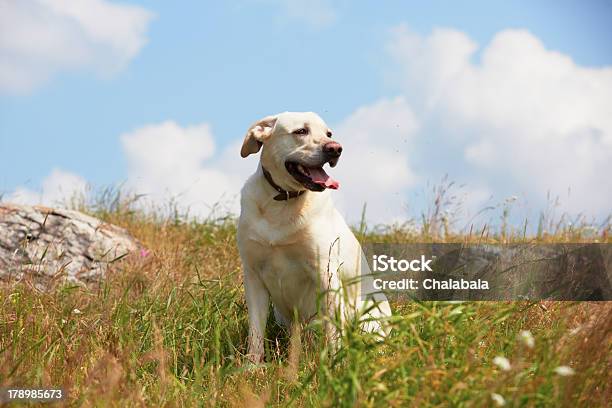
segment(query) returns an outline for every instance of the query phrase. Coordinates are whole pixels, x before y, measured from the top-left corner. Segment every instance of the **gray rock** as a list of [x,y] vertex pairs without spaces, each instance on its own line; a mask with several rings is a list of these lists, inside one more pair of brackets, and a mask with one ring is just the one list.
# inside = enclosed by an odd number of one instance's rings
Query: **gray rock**
[[98,281],[105,276],[110,266],[140,248],[140,244],[123,229],[77,211],[4,203],[0,203],[0,280],[9,281],[29,279],[39,288],[44,288],[54,282],[70,281],[75,283],[86,284]]

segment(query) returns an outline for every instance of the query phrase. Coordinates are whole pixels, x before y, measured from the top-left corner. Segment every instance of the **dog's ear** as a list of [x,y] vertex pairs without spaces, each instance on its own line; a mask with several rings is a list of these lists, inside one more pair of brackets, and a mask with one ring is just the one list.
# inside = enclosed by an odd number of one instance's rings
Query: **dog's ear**
[[241,155],[243,158],[258,152],[263,144],[264,140],[269,137],[273,130],[277,120],[277,116],[267,116],[253,124],[248,130],[244,139],[241,150]]

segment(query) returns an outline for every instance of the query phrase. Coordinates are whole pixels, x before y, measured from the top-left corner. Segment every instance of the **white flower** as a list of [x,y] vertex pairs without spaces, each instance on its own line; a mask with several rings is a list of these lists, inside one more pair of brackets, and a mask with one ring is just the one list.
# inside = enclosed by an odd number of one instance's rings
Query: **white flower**
[[561,376],[571,376],[575,374],[575,370],[568,366],[559,366],[554,369],[554,371],[555,373]]
[[72,313],[78,315],[83,313],[79,310],[79,309],[75,308],[72,312]]
[[521,340],[528,348],[533,349],[535,345],[535,340],[533,336],[530,331],[526,330],[522,330],[519,334]]
[[492,393],[491,396],[491,398],[496,405],[497,406],[505,406],[506,402],[503,396],[497,393]]
[[511,369],[511,365],[508,359],[502,356],[497,356],[493,359],[493,363],[499,367],[502,371],[510,371]]

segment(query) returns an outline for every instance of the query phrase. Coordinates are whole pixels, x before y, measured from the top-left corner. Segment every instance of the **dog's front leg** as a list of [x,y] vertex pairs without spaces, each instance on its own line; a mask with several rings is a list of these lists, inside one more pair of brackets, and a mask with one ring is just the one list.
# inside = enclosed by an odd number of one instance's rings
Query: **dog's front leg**
[[340,282],[337,272],[328,272],[326,275],[327,282],[324,281],[323,288],[325,292],[325,312],[327,316],[326,323],[324,327],[327,343],[332,351],[336,352],[340,346],[343,327],[345,323],[344,320],[344,309],[342,288]]
[[264,357],[264,341],[265,329],[269,311],[269,294],[263,283],[257,274],[245,268],[244,273],[244,280],[245,290],[249,319],[249,331],[247,356],[250,361],[257,364],[263,361]]

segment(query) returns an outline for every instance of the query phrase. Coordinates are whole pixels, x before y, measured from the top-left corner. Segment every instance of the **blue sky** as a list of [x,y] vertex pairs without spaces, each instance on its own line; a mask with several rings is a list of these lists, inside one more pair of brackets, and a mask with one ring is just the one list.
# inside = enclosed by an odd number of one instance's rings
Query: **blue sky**
[[[417,91],[397,79],[411,62],[399,61],[388,52],[398,26],[403,26],[411,35],[430,36],[437,27],[459,31],[480,47],[469,59],[477,66],[482,52],[497,34],[508,29],[525,29],[547,49],[568,56],[579,68],[602,70],[606,86],[612,59],[612,1],[418,2],[414,1],[354,2],[313,1],[306,6],[283,0],[247,0],[232,2],[183,1],[133,1],[117,3],[134,5],[152,13],[140,35],[147,41],[128,57],[100,50],[101,57],[91,64],[58,64],[47,77],[26,89],[0,89],[0,191],[9,197],[17,189],[39,192],[44,179],[55,169],[74,174],[96,186],[115,184],[130,178],[130,159],[121,136],[146,126],[171,121],[184,128],[205,123],[216,145],[215,156],[221,156],[224,149],[241,138],[248,125],[260,117],[284,110],[317,111],[328,123],[351,130],[348,118],[361,107],[374,104],[381,99],[404,98],[420,124],[416,143],[435,131],[434,143],[443,143],[438,161],[407,155],[411,170],[420,169],[417,182],[407,182],[389,199],[418,203],[417,195],[447,172],[460,183],[489,185],[486,190],[500,203],[508,194],[523,194],[521,180],[475,180],[483,167],[468,168],[457,156],[465,156],[468,146],[443,142],[452,138],[451,133],[471,133],[474,121],[454,131],[438,128],[438,121],[424,120],[423,116],[438,118],[445,123],[455,120],[445,107],[430,112],[419,106]],[[102,59],[124,58],[118,69],[99,68]],[[542,207],[542,198],[525,192],[530,207]],[[608,210],[600,205],[593,208],[593,215],[605,215]],[[27,0],[33,6],[24,13],[46,6]],[[0,44],[2,54],[15,51]],[[45,65],[45,59],[40,56],[36,63]],[[385,134],[377,134],[380,141],[384,144]],[[609,170],[604,163],[595,170]],[[90,3],[110,3],[101,0]]]

